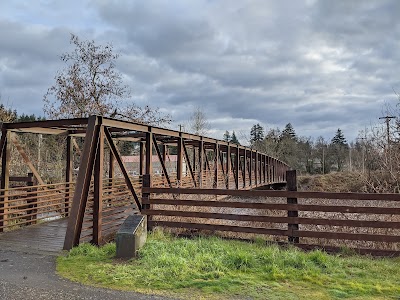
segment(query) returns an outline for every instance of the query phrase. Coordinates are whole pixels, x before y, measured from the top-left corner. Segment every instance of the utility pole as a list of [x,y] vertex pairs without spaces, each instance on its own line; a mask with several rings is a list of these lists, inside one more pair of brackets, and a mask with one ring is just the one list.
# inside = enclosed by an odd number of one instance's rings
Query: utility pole
[[388,163],[390,167],[391,172],[392,170],[391,158],[390,151],[390,120],[396,117],[392,116],[387,116],[389,115],[382,117],[378,118],[381,119],[385,119],[386,127],[387,140],[387,144],[385,148],[386,156],[386,163]]
[[357,138],[357,140],[361,140],[363,141],[362,144],[363,142],[362,153],[362,165],[363,175],[365,172],[365,147],[366,149],[365,143],[366,137],[360,137],[362,138]]
[[383,117],[379,117],[379,119],[385,119],[386,126],[387,132],[387,145],[389,148],[390,142],[390,120],[396,118],[393,116],[387,116],[389,115]]
[[351,173],[352,169],[352,151],[351,146],[350,144],[349,151],[349,170]]

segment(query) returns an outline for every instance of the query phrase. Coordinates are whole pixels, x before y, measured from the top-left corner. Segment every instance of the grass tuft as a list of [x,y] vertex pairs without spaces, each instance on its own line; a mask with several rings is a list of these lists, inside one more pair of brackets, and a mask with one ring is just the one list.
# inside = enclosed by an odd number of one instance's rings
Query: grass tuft
[[85,244],[71,250],[67,256],[58,258],[57,271],[63,276],[79,282],[111,288],[156,293],[167,292],[175,297],[192,298],[194,294],[209,298],[289,299],[347,299],[351,298],[364,299],[396,299],[400,294],[400,287],[397,282],[400,277],[400,259],[373,259],[366,257],[343,255],[329,255],[322,251],[303,252],[295,248],[284,249],[274,245],[266,245],[260,239],[252,243],[224,240],[214,237],[197,237],[192,239],[176,238],[157,229],[148,236],[147,244],[139,251],[139,259],[127,261],[115,261],[115,244],[108,244],[100,248]]

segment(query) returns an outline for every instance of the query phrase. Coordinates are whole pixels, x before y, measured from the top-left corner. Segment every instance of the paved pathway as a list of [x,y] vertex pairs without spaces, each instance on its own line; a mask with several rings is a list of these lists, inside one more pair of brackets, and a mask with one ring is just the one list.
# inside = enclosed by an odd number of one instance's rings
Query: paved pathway
[[158,296],[146,295],[130,292],[117,291],[81,285],[59,277],[55,272],[55,262],[56,256],[54,254],[40,254],[20,249],[19,251],[11,250],[6,250],[0,247],[0,299],[11,300],[27,300],[31,299],[40,300],[74,300],[93,299],[104,300],[112,299],[121,300],[129,299],[148,300],[152,299],[165,300],[168,298]]

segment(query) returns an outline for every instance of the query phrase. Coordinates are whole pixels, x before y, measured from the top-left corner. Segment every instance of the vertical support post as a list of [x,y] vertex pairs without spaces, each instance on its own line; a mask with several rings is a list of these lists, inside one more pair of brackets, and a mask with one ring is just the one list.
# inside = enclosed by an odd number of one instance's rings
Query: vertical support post
[[151,176],[153,173],[152,161],[153,141],[153,135],[151,131],[151,127],[149,126],[148,132],[146,134],[146,140],[145,163],[145,174],[149,174]]
[[218,160],[219,152],[219,145],[217,141],[214,146],[214,179],[213,186],[214,188],[218,188],[219,166]]
[[[37,195],[36,193],[32,193],[28,196],[33,199],[28,200],[27,203],[29,209],[27,212],[28,217],[27,221],[31,221],[28,223],[31,225],[36,224],[37,216]],[[26,176],[30,179],[27,181],[27,185],[29,186],[33,186],[34,184],[34,178],[33,180],[34,174],[32,173],[28,173],[28,176]],[[29,192],[33,192],[37,190],[37,188],[33,188],[29,189]]]
[[[114,168],[115,156],[113,154],[111,147],[109,150],[109,171],[108,176],[109,182],[108,180],[109,186],[109,188],[112,189],[114,185],[114,180],[115,166]],[[110,193],[112,193],[111,191]]]
[[276,161],[277,160],[273,159],[272,164],[272,173],[273,171],[272,175],[273,183],[277,182],[276,181]]
[[[145,210],[151,209],[150,200],[150,193],[142,193],[142,200],[143,206],[141,207]],[[145,187],[151,187],[151,178],[150,174],[144,174],[143,177],[143,181],[142,186]],[[147,215],[147,230],[150,231],[152,230],[151,222],[150,222],[152,217],[149,215]]]
[[[287,182],[287,190],[290,191],[297,191],[297,185],[296,170],[290,170],[286,172]],[[288,232],[289,230],[290,234],[288,237],[288,242],[291,243],[299,243],[299,237],[294,234],[294,232],[298,231],[299,227],[299,226],[298,222],[293,222],[288,224]],[[293,211],[288,211],[288,217],[298,218],[298,211],[296,210],[291,210]],[[287,204],[297,204],[297,198],[287,198]]]
[[230,183],[231,165],[231,148],[229,143],[228,143],[226,155],[226,188],[229,189],[230,187]]
[[102,118],[98,116],[90,116],[88,119],[88,125],[86,131],[85,141],[80,163],[80,168],[76,182],[76,186],[69,218],[63,249],[65,250],[69,250],[73,247],[78,245],[82,228],[84,213],[87,201],[88,194],[93,171],[93,167],[97,149],[100,126],[102,122]]
[[[143,142],[140,142],[139,147],[139,175],[143,175],[144,173],[144,163],[145,151],[145,147]],[[147,135],[146,137],[146,142],[147,140]]]
[[8,206],[9,172],[10,153],[11,147],[11,132],[6,130],[2,130],[2,141],[3,143],[1,151],[2,151],[1,170],[1,176],[0,189],[2,190],[1,194],[0,205],[0,232],[4,232],[2,227],[6,225],[7,219]]
[[[163,142],[161,145],[162,154],[162,158],[165,166],[168,172],[167,163],[167,144],[166,146]],[[165,174],[164,175],[165,177]]]
[[265,158],[263,154],[260,154],[260,181],[262,185],[265,181],[265,177],[264,172],[265,168],[264,168],[265,166],[265,162],[264,158]]
[[250,150],[250,154],[249,169],[249,182],[251,188],[253,184],[252,178],[253,172],[253,150]]
[[65,188],[64,209],[65,217],[68,217],[69,212],[70,200],[70,189],[71,185],[70,183],[72,180],[73,161],[72,156],[73,158],[73,148],[72,137],[68,134],[66,141],[66,159],[65,180],[66,184]]
[[262,178],[262,162],[263,160],[262,155],[261,153],[257,154],[259,155],[259,182],[261,185],[263,181]]
[[199,187],[201,188],[203,185],[203,174],[204,156],[204,143],[201,137],[201,139],[199,142],[199,173],[198,171],[199,177]]
[[258,161],[258,151],[256,150],[254,154],[255,154],[255,164],[254,171],[255,185],[257,188],[258,184],[258,178],[259,180],[258,174],[259,170]]
[[244,151],[243,164],[243,188],[246,188],[246,179],[247,163],[247,152],[245,147]]
[[239,189],[239,164],[240,150],[239,145],[236,146],[235,161],[235,171],[236,169],[235,176],[235,181],[236,189]]
[[102,229],[102,218],[103,196],[103,185],[104,163],[104,127],[101,125],[100,129],[96,155],[94,166],[94,192],[93,215],[93,238],[92,243],[98,246],[101,243],[102,237],[101,233]]
[[180,133],[180,135],[177,141],[177,180],[180,187],[182,186],[182,182],[183,168],[183,148],[182,137],[182,133]]
[[197,163],[196,158],[196,148],[193,144],[193,162],[192,164],[193,172],[196,172],[196,161]]

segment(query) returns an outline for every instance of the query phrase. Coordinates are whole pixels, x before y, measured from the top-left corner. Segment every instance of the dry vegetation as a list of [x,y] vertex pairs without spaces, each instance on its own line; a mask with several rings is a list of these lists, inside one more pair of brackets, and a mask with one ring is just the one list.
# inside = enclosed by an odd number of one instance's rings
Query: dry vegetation
[[[334,192],[366,192],[366,182],[363,177],[356,173],[332,173],[327,175],[307,176],[299,177],[299,190]],[[160,205],[153,205],[153,209],[163,210],[199,212],[239,215],[253,215],[271,217],[285,217],[288,213],[283,210],[268,210],[227,208]],[[391,222],[400,222],[400,216],[395,214],[377,214],[355,213],[299,211],[299,218],[338,220],[376,221]],[[176,222],[202,223],[218,225],[225,225],[287,230],[287,223],[276,223],[199,218],[191,217],[161,216],[153,216],[153,220]],[[371,241],[339,240],[320,238],[311,238],[301,237],[299,243],[306,244],[339,247],[375,249],[400,251],[400,243],[391,243]],[[308,231],[342,233],[400,236],[400,230],[392,228],[378,228],[323,225],[312,225],[300,224],[300,230]],[[353,200],[309,199],[298,199],[298,204],[333,206],[378,207],[394,208],[399,206],[395,201]],[[217,198],[209,195],[180,195],[181,199],[192,200],[223,201],[255,202],[266,203],[286,203],[286,198],[276,198],[250,197],[246,198],[230,197]],[[175,229],[170,231],[186,234],[215,234],[226,237],[235,238],[254,238],[255,234],[210,231],[187,229]],[[288,237],[280,236],[263,236],[272,241],[286,242]],[[173,197],[170,195],[161,195],[165,197]]]

